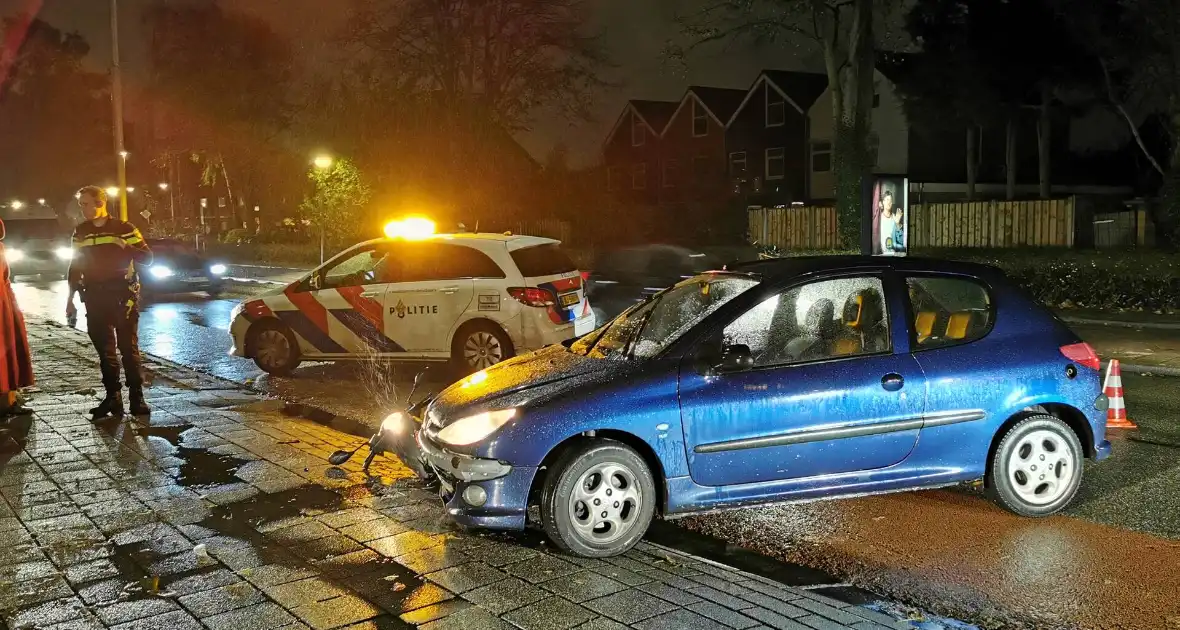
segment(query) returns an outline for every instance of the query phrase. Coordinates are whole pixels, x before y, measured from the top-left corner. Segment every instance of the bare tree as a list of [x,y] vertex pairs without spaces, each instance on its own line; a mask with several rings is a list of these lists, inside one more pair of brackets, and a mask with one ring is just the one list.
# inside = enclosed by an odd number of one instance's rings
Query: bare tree
[[357,46],[361,54],[380,62],[386,73],[414,91],[434,94],[437,100],[464,109],[474,105],[484,110],[491,121],[510,130],[525,129],[538,109],[552,106],[571,116],[586,118],[596,91],[609,84],[598,76],[608,61],[595,35],[587,32],[587,3],[583,0],[354,0],[354,11],[344,38]]

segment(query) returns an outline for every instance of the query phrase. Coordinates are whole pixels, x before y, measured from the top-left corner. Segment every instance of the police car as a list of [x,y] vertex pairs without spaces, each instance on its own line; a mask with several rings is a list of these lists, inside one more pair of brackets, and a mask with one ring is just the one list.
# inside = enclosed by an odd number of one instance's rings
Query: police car
[[319,361],[369,359],[427,361],[448,360],[464,373],[483,369],[513,356],[588,333],[595,327],[594,316],[584,292],[582,275],[556,239],[506,234],[465,233],[414,238],[382,238],[361,243],[337,255],[296,282],[241,303],[231,313],[232,354],[253,359],[262,370],[275,375],[289,374],[302,360]]

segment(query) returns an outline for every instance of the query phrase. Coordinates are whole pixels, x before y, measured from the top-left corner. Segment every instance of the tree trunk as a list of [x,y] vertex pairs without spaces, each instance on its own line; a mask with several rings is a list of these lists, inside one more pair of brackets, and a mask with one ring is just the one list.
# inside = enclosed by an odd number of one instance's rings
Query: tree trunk
[[847,57],[842,60],[836,58],[834,46],[825,41],[825,61],[832,89],[835,136],[833,146],[833,160],[838,226],[842,248],[857,249],[860,241],[863,184],[870,171],[867,159],[874,72],[873,35],[873,0],[854,0],[852,18],[847,37]]
[[979,127],[973,123],[969,123],[966,132],[966,162],[967,184],[967,196],[968,200],[975,200],[979,162]]
[[1051,93],[1047,87],[1042,89],[1042,99],[1039,110],[1038,131],[1039,196],[1043,199],[1048,199],[1051,195],[1051,182],[1050,178],[1051,168]]
[[1006,186],[1006,199],[1013,200],[1016,195],[1016,172],[1017,120],[1015,114],[1010,114],[1006,127],[1006,150],[1005,154]]

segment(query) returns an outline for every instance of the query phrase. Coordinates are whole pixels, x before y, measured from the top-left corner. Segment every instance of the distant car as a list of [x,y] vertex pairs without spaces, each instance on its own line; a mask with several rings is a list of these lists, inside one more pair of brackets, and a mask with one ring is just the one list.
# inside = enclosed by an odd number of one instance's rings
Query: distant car
[[716,267],[715,261],[705,254],[683,247],[668,245],[646,245],[610,250],[599,253],[586,275],[587,294],[599,322],[604,322],[613,318],[631,306],[687,278]]
[[756,262],[693,277],[635,306],[588,336],[501,363],[446,388],[425,406],[419,426],[405,413],[392,414],[383,427],[384,441],[420,474],[438,477],[448,514],[462,525],[498,529],[525,528],[530,506],[539,504],[539,524],[559,547],[584,557],[619,555],[638,541],[657,512],[669,517],[728,508],[939,487],[981,479],[999,504],[1022,516],[1048,516],[1066,507],[1078,492],[1085,458],[1109,457],[1098,356],[1061,322],[1011,284],[998,269],[972,264],[880,257],[815,257]]
[[494,365],[519,353],[558,343],[594,329],[594,321],[578,269],[557,241],[540,237],[498,234],[466,233],[430,236],[420,240],[381,238],[357,244],[321,265],[296,282],[247,301],[235,308],[230,317],[234,355],[252,358],[261,369],[273,374],[287,374],[304,359],[320,361],[371,359],[452,362],[457,371],[468,373]]
[[73,253],[71,241],[72,228],[64,225],[55,218],[8,218],[4,220],[6,232],[5,243],[7,260],[14,276],[50,276],[56,278],[65,278]]
[[228,270],[225,264],[209,260],[191,245],[177,239],[148,239],[147,243],[152,251],[153,259],[150,265],[141,266],[138,270],[142,287],[145,292],[151,294],[170,294],[196,292],[204,292],[215,298],[220,295],[224,287],[224,277]]

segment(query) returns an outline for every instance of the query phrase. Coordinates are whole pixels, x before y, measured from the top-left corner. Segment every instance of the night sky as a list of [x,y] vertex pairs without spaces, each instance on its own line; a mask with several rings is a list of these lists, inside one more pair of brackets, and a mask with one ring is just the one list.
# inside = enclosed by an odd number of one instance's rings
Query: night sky
[[[595,119],[588,123],[574,123],[541,113],[532,132],[520,136],[521,143],[540,160],[557,141],[566,141],[577,164],[595,161],[600,145],[628,98],[678,100],[688,84],[747,88],[764,66],[786,69],[823,68],[813,50],[784,47],[758,50],[744,45],[715,46],[694,56],[686,70],[666,61],[662,53],[667,42],[679,35],[673,18],[677,11],[704,0],[593,0],[598,6],[595,27],[602,29],[607,46],[618,67],[608,75],[623,87],[601,96],[595,108]],[[257,15],[273,25],[277,32],[291,38],[302,62],[313,68],[327,56],[321,44],[341,25],[344,15],[328,6],[345,4],[320,0],[228,0],[222,6]],[[96,70],[104,71],[109,67],[110,51],[109,0],[0,0],[0,16],[39,7],[39,17],[62,29],[80,31],[93,46],[90,61]],[[120,0],[121,48],[128,83],[145,68],[145,32],[140,23],[141,9],[153,2],[200,0]]]

